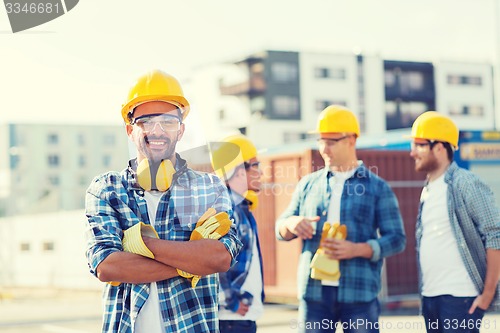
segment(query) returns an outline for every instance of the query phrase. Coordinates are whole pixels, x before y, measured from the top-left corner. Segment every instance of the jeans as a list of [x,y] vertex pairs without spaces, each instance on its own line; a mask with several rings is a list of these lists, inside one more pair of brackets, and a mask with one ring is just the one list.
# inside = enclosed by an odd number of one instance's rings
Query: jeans
[[257,329],[256,327],[256,323],[255,321],[247,320],[220,320],[219,323],[219,329],[220,333],[255,333]]
[[422,311],[425,321],[427,332],[438,333],[460,332],[465,333],[478,333],[485,310],[477,308],[471,316],[468,311],[476,297],[456,297],[449,295],[442,295],[433,297],[423,297],[422,307]]
[[326,286],[322,286],[322,301],[301,301],[299,309],[299,320],[296,325],[300,332],[306,332],[310,333],[317,332],[335,332],[336,327],[342,327],[344,333],[357,332],[362,332],[379,333],[379,325],[378,320],[380,312],[380,306],[377,298],[369,302],[357,303],[342,303],[337,301],[338,287]]

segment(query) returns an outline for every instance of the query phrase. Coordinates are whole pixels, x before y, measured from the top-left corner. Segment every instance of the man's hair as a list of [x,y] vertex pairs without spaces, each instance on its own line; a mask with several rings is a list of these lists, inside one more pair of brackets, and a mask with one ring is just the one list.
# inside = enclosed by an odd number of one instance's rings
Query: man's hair
[[450,143],[446,142],[442,142],[442,143],[445,148],[447,152],[447,156],[449,161],[452,162],[454,159],[454,150],[451,145]]

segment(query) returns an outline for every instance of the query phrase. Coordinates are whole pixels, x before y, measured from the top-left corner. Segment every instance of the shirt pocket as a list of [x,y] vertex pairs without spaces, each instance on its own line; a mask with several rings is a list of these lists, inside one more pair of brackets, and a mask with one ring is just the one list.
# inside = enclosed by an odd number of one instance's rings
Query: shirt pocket
[[188,215],[177,215],[177,213],[174,217],[173,229],[177,231],[180,231],[191,232],[195,229],[199,216],[190,214]]

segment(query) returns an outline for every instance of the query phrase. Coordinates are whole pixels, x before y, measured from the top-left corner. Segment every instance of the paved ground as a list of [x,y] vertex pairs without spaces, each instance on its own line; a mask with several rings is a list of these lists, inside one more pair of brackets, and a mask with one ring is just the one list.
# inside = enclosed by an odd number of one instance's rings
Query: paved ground
[[[101,319],[101,305],[100,292],[56,290],[0,289],[0,332],[19,333],[94,333],[100,331]],[[280,333],[297,332],[297,307],[293,305],[273,304],[266,304],[265,314],[258,324],[258,333]],[[381,333],[397,332],[410,333],[424,333],[423,318],[415,315],[383,315],[380,321]],[[489,327],[483,327],[482,333],[500,332],[500,314],[490,314],[485,317]],[[323,327],[335,327],[325,322]]]

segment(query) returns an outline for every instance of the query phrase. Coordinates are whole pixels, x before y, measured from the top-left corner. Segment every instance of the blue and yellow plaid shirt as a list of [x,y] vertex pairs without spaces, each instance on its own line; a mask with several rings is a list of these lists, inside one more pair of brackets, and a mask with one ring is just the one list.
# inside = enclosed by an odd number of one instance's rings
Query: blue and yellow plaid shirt
[[[479,294],[483,291],[487,265],[486,252],[487,248],[500,250],[500,211],[495,202],[494,194],[488,185],[481,181],[479,177],[469,171],[459,167],[456,163],[452,162],[445,174],[444,180],[448,187],[447,199],[448,205],[447,209],[454,236],[457,242],[458,248],[466,269]],[[421,202],[417,219],[416,235],[417,258],[419,255],[423,228],[421,218],[422,206]],[[500,310],[500,282],[494,298],[488,310]],[[421,280],[420,261],[418,257],[417,262],[419,266],[420,286],[421,288]]]
[[[406,239],[397,199],[388,184],[361,164],[350,178],[345,181],[341,198],[340,217],[339,222],[347,226],[347,240],[357,243],[366,242],[374,249],[372,259],[356,258],[340,261],[340,267],[341,275],[338,290],[338,301],[347,303],[368,302],[376,298],[381,288],[381,269],[384,258],[403,251],[406,244]],[[303,177],[298,184],[288,207],[279,218],[276,225],[276,234],[278,239],[283,239],[279,233],[280,226],[289,216],[320,217],[317,226],[317,230],[321,231],[327,218],[330,199],[332,191],[330,180],[334,175],[326,168]],[[311,260],[319,246],[322,232],[316,232],[312,239],[304,240],[298,268],[298,297],[307,301],[321,301],[322,281],[310,278],[310,266]]]
[[[86,253],[91,274],[96,275],[97,266],[111,253],[122,250],[122,239],[124,231],[140,221],[151,224],[143,191],[137,184],[134,168],[130,167],[120,173],[116,172],[109,172],[95,178],[88,189],[86,197],[86,214],[88,218],[88,224],[86,232],[87,248]],[[160,200],[157,212],[155,228],[161,239],[176,241],[188,241],[198,219],[211,206],[219,212],[226,211],[232,216],[231,200],[224,184],[214,175],[197,172],[187,168],[185,161],[178,156],[178,161],[172,187],[164,193]],[[218,295],[219,281],[217,273],[201,278],[196,288],[191,288],[190,281],[180,276],[157,282],[161,316],[163,320],[164,332],[218,332]],[[137,316],[149,295],[149,283],[141,284],[123,283],[115,287],[106,283],[104,293],[104,305],[103,332],[133,332],[132,322]],[[220,239],[232,256],[232,265],[241,247],[233,224],[228,234]]]

